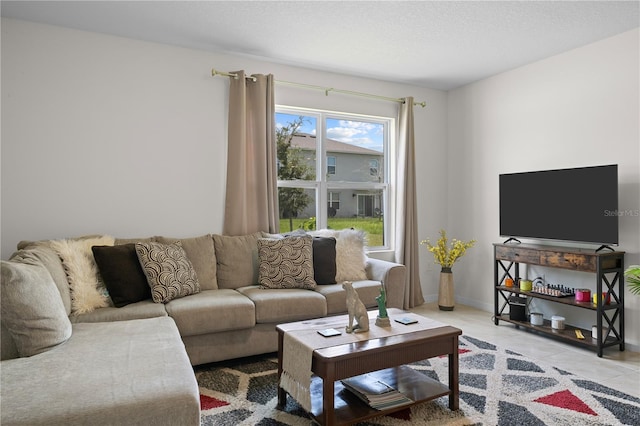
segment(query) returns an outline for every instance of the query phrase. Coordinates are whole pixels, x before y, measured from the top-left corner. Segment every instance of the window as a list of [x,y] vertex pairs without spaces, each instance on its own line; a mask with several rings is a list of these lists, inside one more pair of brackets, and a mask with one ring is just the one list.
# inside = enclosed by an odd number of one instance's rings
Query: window
[[369,248],[391,248],[389,223],[390,189],[388,159],[394,122],[392,118],[336,113],[327,111],[281,107],[276,107],[276,125],[278,149],[278,190],[280,209],[280,228],[282,232],[288,232],[299,228],[310,229],[330,228],[335,229],[354,228],[366,231]]
[[378,176],[378,170],[379,164],[377,159],[371,159],[369,163],[369,172],[371,176]]
[[328,197],[328,203],[329,207],[332,207],[336,209],[336,210],[340,208],[340,192],[329,192]]
[[334,156],[327,156],[327,173],[330,174],[335,175],[336,173],[336,157]]

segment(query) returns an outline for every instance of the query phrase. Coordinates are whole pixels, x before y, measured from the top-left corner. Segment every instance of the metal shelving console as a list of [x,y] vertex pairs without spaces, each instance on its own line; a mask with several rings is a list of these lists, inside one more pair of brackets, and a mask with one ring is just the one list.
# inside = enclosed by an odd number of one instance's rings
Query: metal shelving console
[[[624,352],[624,252],[613,251],[607,252],[597,252],[593,250],[539,245],[496,243],[494,247],[494,322],[497,326],[501,320],[514,324],[525,329],[572,343],[596,348],[598,357],[602,357],[604,347],[619,345],[619,350]],[[531,291],[523,291],[516,287],[506,287],[505,280],[510,278],[517,283],[520,272],[520,263],[534,265],[594,273],[596,278],[596,294],[606,293],[606,299],[610,303],[576,302],[574,297],[555,297]],[[510,318],[509,313],[505,311],[509,305],[510,295],[526,296],[528,306],[532,299],[541,299],[574,307],[595,311],[596,315],[597,335],[592,336],[592,331],[567,325],[563,330],[552,329],[550,321],[545,320],[543,325],[533,325],[528,321],[521,321]],[[579,339],[576,335],[576,329],[582,332],[584,339]]]

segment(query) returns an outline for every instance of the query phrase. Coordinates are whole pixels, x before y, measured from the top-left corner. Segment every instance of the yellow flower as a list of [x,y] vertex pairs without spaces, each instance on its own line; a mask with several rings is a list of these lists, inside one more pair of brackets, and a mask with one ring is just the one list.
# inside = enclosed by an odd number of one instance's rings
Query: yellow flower
[[433,254],[435,263],[439,264],[444,268],[451,268],[456,261],[464,255],[467,249],[473,247],[476,241],[477,240],[472,240],[465,242],[456,239],[452,239],[450,246],[446,246],[448,241],[445,230],[440,230],[440,237],[435,246],[431,244],[429,240],[423,240],[419,243],[422,245],[426,245],[429,252]]

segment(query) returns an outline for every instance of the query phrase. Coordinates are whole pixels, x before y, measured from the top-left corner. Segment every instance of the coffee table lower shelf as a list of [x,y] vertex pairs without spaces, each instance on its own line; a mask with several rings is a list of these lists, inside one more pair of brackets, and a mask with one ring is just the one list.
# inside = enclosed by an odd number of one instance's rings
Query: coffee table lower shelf
[[[421,403],[451,394],[449,387],[405,365],[401,366],[377,371],[368,374],[396,389],[411,399],[412,403],[384,410],[378,410],[371,407],[343,386],[339,380],[335,382],[334,404],[336,424],[352,424],[375,417],[392,413],[403,410],[416,404]],[[323,412],[323,382],[321,378],[313,376],[311,386],[312,409],[311,414],[318,423],[322,424]]]

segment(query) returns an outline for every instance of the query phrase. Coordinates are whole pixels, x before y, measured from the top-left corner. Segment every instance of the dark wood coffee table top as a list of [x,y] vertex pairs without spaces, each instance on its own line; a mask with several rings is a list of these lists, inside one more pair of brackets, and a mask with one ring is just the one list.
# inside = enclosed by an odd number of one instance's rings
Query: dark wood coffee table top
[[[367,373],[379,374],[384,381],[407,395],[416,403],[427,401],[445,395],[449,395],[449,408],[453,410],[458,409],[459,401],[458,378],[458,336],[462,334],[461,330],[436,321],[397,309],[388,309],[390,319],[409,315],[418,318],[422,326],[420,330],[378,338],[338,344],[313,351],[312,364],[312,372],[315,376],[312,381],[311,389],[312,397],[312,415],[317,422],[324,425],[343,424],[351,424],[373,417],[390,413],[407,407],[385,410],[376,410],[366,405],[349,392],[345,390],[339,380]],[[404,366],[406,364],[442,355],[449,355],[449,386],[444,385]],[[282,375],[282,354],[284,333],[300,330],[319,329],[326,328],[328,322],[334,323],[342,321],[346,327],[348,315],[340,316],[283,324],[277,327],[279,338],[279,375]],[[286,392],[279,387],[279,405],[284,406],[286,402]],[[399,329],[403,325],[395,323],[394,327]]]

